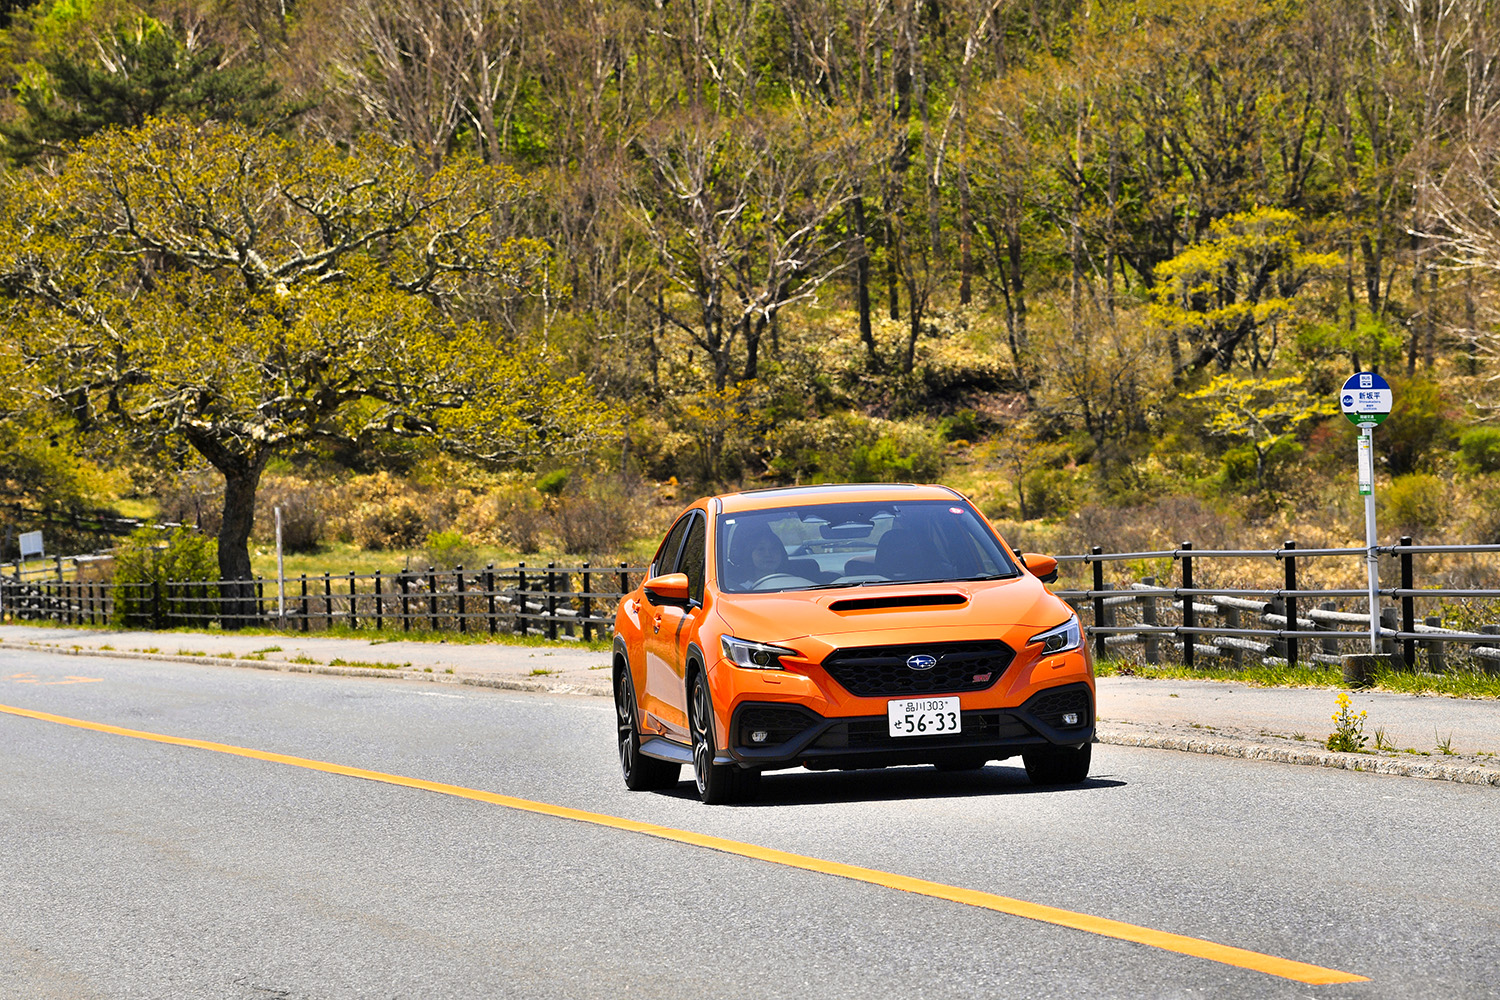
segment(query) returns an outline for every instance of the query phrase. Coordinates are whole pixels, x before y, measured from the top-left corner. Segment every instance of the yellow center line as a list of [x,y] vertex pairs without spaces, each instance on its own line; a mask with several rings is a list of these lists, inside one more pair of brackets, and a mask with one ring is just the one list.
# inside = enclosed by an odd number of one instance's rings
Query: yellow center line
[[761,861],[891,888],[1158,948],[1313,985],[1369,981],[1367,977],[1155,929],[988,893],[793,853],[709,835],[459,786],[219,743],[141,731],[0,704],[0,712],[66,726],[177,746],[188,747],[454,796],[536,814],[566,819],[706,848]]

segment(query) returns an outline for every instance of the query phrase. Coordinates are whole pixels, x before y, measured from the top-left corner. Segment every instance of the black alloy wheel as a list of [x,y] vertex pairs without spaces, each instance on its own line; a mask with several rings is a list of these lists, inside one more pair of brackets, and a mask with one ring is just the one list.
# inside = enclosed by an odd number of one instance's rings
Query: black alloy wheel
[[1091,744],[1085,744],[1081,747],[1046,747],[1024,751],[1022,755],[1026,773],[1034,785],[1064,785],[1081,783],[1087,778],[1091,760]]
[[713,712],[709,687],[701,673],[694,676],[690,707],[690,724],[695,781],[700,799],[706,804],[726,804],[753,799],[759,784],[760,772],[729,765],[714,764],[714,758],[716,751],[712,728]]
[[615,687],[615,701],[617,712],[617,744],[622,773],[627,788],[634,790],[658,790],[674,786],[680,778],[680,765],[641,754],[639,733],[636,723],[636,705],[629,667],[625,666],[617,672]]

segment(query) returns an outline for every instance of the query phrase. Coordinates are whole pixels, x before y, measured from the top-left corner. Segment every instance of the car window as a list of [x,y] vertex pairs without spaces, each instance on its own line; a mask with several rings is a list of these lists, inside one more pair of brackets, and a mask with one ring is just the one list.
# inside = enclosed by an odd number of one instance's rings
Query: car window
[[688,579],[689,598],[701,603],[704,595],[706,524],[706,519],[702,516],[693,516],[691,526],[688,530],[679,564],[679,571],[685,573]]
[[649,575],[658,576],[677,571],[678,559],[684,537],[693,519],[693,512],[689,511],[675,523],[665,538],[653,561]]
[[964,501],[920,501],[908,502],[820,504],[720,515],[716,559],[721,588],[727,592],[779,591],[891,582],[923,582],[1014,577],[1020,574],[1014,562],[977,513]]

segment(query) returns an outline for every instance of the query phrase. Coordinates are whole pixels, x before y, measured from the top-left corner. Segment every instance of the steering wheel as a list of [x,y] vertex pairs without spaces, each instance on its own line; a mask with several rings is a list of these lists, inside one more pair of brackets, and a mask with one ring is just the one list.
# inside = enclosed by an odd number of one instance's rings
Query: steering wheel
[[803,584],[808,584],[812,582],[803,577],[783,572],[776,572],[760,577],[749,585],[749,590],[759,590],[771,581],[783,580]]

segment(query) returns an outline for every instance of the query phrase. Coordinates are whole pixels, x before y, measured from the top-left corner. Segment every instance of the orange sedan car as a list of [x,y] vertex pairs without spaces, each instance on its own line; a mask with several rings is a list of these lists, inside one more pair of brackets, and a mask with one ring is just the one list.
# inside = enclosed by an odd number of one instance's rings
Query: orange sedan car
[[1093,668],[1079,621],[1068,606],[1044,587],[1057,565],[1052,557],[1015,554],[963,495],[944,487],[912,485],[824,485],[754,491],[700,499],[678,517],[658,549],[642,586],[622,599],[616,615],[613,669],[619,756],[626,785],[635,790],[675,785],[683,764],[690,764],[703,802],[722,803],[751,798],[764,770],[795,767],[847,769],[917,764],[968,770],[1020,754],[1030,779],[1041,784],[1078,783],[1087,777],[1095,719]]

